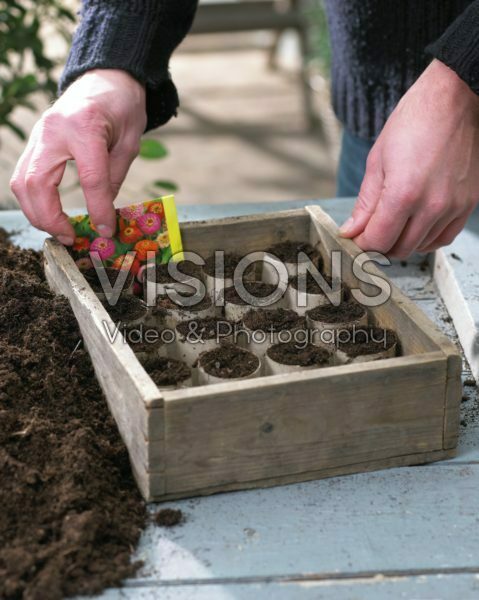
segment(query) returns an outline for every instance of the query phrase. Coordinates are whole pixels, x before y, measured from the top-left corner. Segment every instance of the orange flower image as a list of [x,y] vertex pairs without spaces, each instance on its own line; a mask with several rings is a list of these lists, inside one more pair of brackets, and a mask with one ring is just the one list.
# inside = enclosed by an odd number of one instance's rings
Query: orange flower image
[[152,202],[146,206],[146,212],[149,213],[153,213],[158,215],[161,217],[165,216],[164,215],[164,210],[163,203],[161,202]]
[[73,247],[74,250],[80,252],[85,252],[89,250],[90,246],[90,240],[86,237],[76,237],[75,240]]
[[114,269],[130,271],[133,275],[137,274],[140,268],[140,263],[138,259],[130,255],[119,255],[115,260],[112,266]]
[[121,230],[119,234],[120,242],[128,244],[132,244],[138,241],[143,235],[142,231],[136,226],[130,224],[130,225]]
[[141,261],[145,261],[147,258],[147,252],[158,252],[159,247],[157,243],[153,241],[147,240],[142,240],[135,244],[134,249],[137,253],[137,258]]

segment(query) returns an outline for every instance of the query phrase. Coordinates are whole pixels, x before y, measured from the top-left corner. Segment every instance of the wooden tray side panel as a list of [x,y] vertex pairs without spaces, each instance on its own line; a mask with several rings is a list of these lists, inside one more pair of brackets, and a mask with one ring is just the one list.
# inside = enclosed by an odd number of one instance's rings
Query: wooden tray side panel
[[460,427],[460,407],[462,399],[462,357],[451,353],[448,357],[448,376],[446,390],[445,417],[444,422],[444,440],[443,445],[444,449],[452,449],[457,447]]
[[[145,465],[152,466],[158,471],[163,468],[164,453],[159,453],[158,446],[164,448],[164,414],[161,395],[144,371],[130,347],[118,339],[112,344],[104,327],[104,321],[111,321],[105,310],[78,270],[72,259],[61,245],[48,239],[44,247],[46,277],[52,289],[68,298],[79,325],[84,341],[90,354],[96,375],[105,394],[109,408],[116,422],[123,440],[128,449],[135,472],[143,472]],[[151,462],[149,441],[154,441],[155,461]],[[156,399],[156,408],[149,408],[146,403]],[[139,482],[140,487],[144,487],[146,482]]]
[[370,461],[332,468],[306,472],[259,480],[235,482],[221,485],[198,489],[193,491],[165,494],[164,477],[159,478],[155,473],[148,474],[144,473],[141,477],[143,481],[148,477],[150,484],[148,490],[149,495],[146,501],[167,501],[196,496],[205,496],[220,493],[251,489],[265,488],[323,479],[327,478],[394,468],[426,464],[452,458],[456,455],[456,451],[451,449],[422,453],[403,455],[376,461]]
[[[416,354],[440,350],[448,354],[452,353],[457,354],[457,350],[447,337],[440,333],[426,315],[395,286],[391,284],[392,292],[390,300],[381,306],[372,309],[372,313],[379,325],[397,330],[401,338],[404,354]],[[359,282],[353,272],[353,263],[356,257],[362,253],[361,249],[351,241],[339,237],[339,231],[334,221],[319,208],[314,206],[305,208],[311,214],[311,237],[313,241],[321,239],[320,248],[326,256],[326,262],[329,263],[329,257],[333,251],[340,251],[342,256],[342,274],[345,282],[352,288],[359,288],[366,294],[377,295],[378,291],[377,287],[364,282]],[[365,278],[369,275],[386,279],[385,273],[381,271],[371,261],[366,268]]]
[[194,222],[181,224],[181,231],[184,249],[193,251],[201,255],[205,259],[217,250],[232,251],[243,255],[249,252],[262,251],[274,244],[286,240],[305,240],[309,237],[310,217],[304,209],[290,211],[285,211],[281,213],[250,216],[217,220],[210,222]]
[[[460,405],[462,394],[461,372],[462,368],[462,359],[456,346],[444,335],[439,331],[426,315],[393,284],[391,300],[382,306],[373,309],[372,313],[379,325],[394,329],[399,333],[404,354],[413,354],[436,350],[440,350],[448,359],[448,376],[444,394],[444,449],[456,448],[459,433]],[[321,238],[324,255],[329,256],[333,250],[340,250],[343,258],[342,265],[344,278],[348,285],[354,286],[357,281],[352,271],[352,264],[355,257],[362,251],[351,241],[340,238],[338,228],[332,219],[317,207],[307,207],[306,209],[311,216],[311,237],[314,242]],[[385,275],[371,263],[367,269],[371,275]],[[365,294],[369,284],[360,285]]]
[[292,381],[288,375],[257,381],[227,384],[165,395],[166,441],[166,494],[176,494],[221,485],[266,479],[381,460],[401,455],[441,450],[443,441],[444,398],[447,364],[441,352],[428,355],[395,359],[378,363],[329,368],[316,373],[301,373]]

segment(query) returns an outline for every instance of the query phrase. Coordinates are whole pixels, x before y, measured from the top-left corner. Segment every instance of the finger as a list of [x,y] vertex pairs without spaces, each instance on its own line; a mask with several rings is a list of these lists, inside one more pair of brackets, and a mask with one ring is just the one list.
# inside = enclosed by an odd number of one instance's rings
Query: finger
[[[429,236],[431,231],[437,226],[437,222],[444,220],[424,212],[421,212],[410,218],[407,224],[396,243],[389,252],[389,255],[398,258],[406,258],[416,251],[420,246],[424,244],[425,239]],[[452,220],[449,218],[445,225]]]
[[340,235],[349,238],[354,238],[364,231],[376,207],[383,190],[384,182],[384,175],[381,162],[377,157],[379,153],[373,148],[368,157],[366,168],[366,172],[361,186],[359,194],[350,218],[344,223],[340,229]]
[[421,247],[420,252],[424,253],[428,253],[448,245],[452,243],[457,236],[464,228],[470,215],[466,215],[456,219],[449,224],[433,241],[426,246]]
[[114,196],[110,179],[110,158],[106,141],[100,138],[90,139],[83,144],[73,143],[71,149],[76,163],[80,182],[86,201],[88,211],[92,222],[99,233],[105,237],[110,237],[115,233],[116,225],[116,217],[113,204]]
[[35,147],[29,146],[24,153],[17,166],[16,172],[12,178],[11,187],[18,199],[22,209],[33,226],[49,233],[66,245],[71,245],[74,241],[74,230],[62,208],[58,191],[58,186],[62,179],[66,164],[66,156],[56,155],[37,144]]
[[360,235],[355,238],[355,242],[365,251],[376,251],[385,254],[389,252],[394,246],[406,227],[411,214],[410,204],[403,199],[391,197],[392,192],[388,190],[384,190],[374,212],[364,230]]
[[[427,247],[434,242],[449,225],[457,219],[455,218],[460,218],[458,214],[447,215],[438,220],[428,233],[428,234],[420,245],[420,247]],[[465,218],[467,219],[467,215]]]
[[124,142],[117,144],[110,152],[110,180],[113,196],[113,200],[116,198],[133,161],[134,161],[139,152],[139,139],[136,144]]

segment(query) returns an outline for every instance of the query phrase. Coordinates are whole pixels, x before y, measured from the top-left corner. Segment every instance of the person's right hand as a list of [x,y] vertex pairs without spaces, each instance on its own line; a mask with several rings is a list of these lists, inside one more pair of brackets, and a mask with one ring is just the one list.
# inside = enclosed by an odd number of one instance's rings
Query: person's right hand
[[28,143],[17,165],[11,181],[11,188],[29,221],[36,227],[49,233],[66,245],[74,244],[74,230],[62,208],[58,190],[68,160],[75,159],[80,182],[86,201],[90,217],[98,232],[105,237],[111,237],[115,231],[115,214],[113,202],[133,160],[138,155],[140,138],[146,126],[145,90],[143,86],[125,71],[115,70],[93,70],[87,72],[75,81],[35,125]]

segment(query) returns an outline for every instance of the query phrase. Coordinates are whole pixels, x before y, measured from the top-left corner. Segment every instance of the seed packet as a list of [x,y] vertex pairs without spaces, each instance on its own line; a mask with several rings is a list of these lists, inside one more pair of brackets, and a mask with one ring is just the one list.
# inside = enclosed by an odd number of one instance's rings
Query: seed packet
[[172,257],[175,261],[181,260],[183,249],[174,196],[168,196],[118,209],[117,210],[117,231],[113,238],[105,238],[100,236],[87,214],[70,218],[75,231],[75,243],[70,251],[76,263],[81,270],[93,269],[92,252],[100,258],[104,267],[122,270],[127,269],[140,281],[147,262],[147,252],[150,260],[154,252],[156,264],[168,263]]

